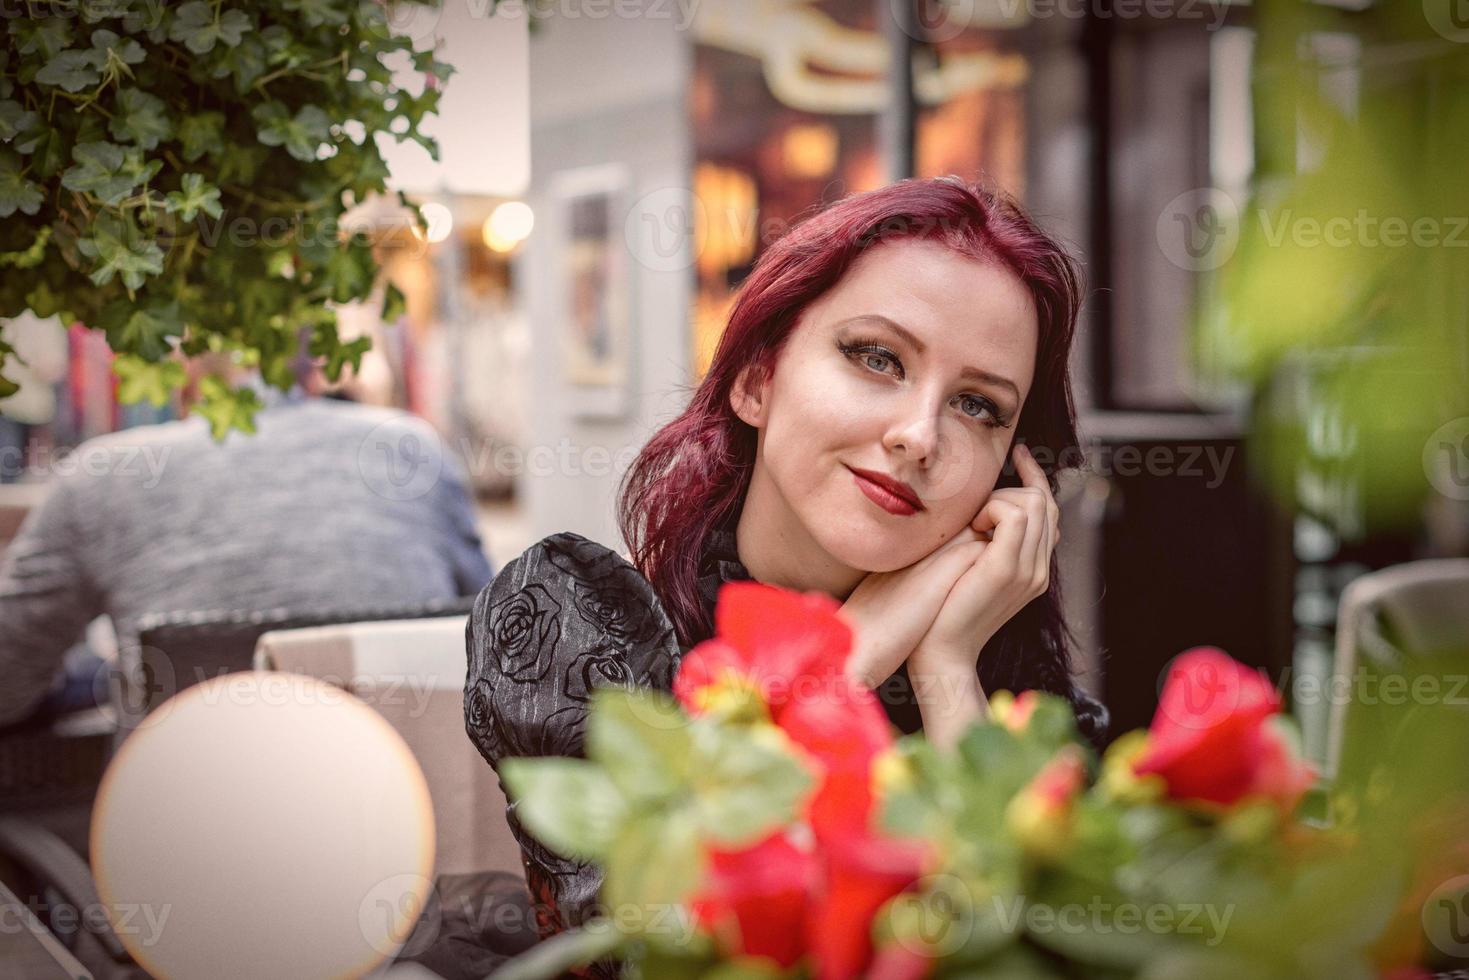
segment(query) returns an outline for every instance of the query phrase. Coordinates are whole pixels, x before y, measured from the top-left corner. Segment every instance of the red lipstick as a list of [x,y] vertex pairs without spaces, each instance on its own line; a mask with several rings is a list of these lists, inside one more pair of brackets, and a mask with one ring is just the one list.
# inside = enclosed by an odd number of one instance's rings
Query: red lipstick
[[899,481],[879,472],[848,467],[853,472],[857,485],[869,499],[889,513],[899,516],[910,516],[924,509],[917,494],[909,484]]

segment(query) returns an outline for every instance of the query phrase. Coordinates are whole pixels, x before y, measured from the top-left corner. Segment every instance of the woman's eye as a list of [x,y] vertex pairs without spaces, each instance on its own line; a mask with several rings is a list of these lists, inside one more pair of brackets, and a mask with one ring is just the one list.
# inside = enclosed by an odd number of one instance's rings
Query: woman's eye
[[999,424],[998,414],[993,405],[988,400],[969,395],[961,396],[960,404],[962,412],[969,416],[993,424]]
[[868,369],[883,374],[891,373],[889,369],[896,366],[898,370],[898,377],[902,376],[901,367],[895,355],[883,348],[868,345],[854,344],[839,345],[842,353],[858,362]]
[[874,370],[885,372],[890,361],[885,355],[878,353],[869,353],[864,354],[864,361],[866,365]]

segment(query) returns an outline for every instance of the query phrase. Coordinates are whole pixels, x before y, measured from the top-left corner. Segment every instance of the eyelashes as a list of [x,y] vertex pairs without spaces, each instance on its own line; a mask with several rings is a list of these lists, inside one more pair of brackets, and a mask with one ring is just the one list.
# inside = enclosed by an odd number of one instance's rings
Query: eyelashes
[[[866,359],[879,356],[898,369],[898,378],[905,377],[901,362],[896,353],[886,346],[870,340],[859,340],[851,342],[837,341],[837,348],[843,355],[866,368],[887,375],[887,370],[874,369]],[[967,417],[990,427],[1008,427],[1012,420],[1003,413],[995,402],[986,396],[970,393],[959,397],[971,399],[979,404],[988,416],[960,412]]]

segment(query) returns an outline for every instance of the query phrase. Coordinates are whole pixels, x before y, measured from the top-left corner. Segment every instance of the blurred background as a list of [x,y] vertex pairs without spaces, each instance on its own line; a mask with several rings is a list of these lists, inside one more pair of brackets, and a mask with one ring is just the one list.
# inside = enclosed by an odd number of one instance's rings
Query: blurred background
[[[705,369],[739,284],[765,247],[815,206],[904,177],[956,174],[1009,191],[1082,259],[1088,287],[1073,367],[1088,467],[1063,481],[1063,582],[1085,684],[1111,707],[1114,733],[1148,723],[1166,663],[1185,647],[1212,643],[1279,679],[1302,724],[1308,758],[1327,759],[1331,706],[1319,691],[1334,671],[1341,592],[1358,577],[1408,561],[1469,556],[1469,183],[1462,178],[1469,123],[1469,15],[1461,3],[1424,1],[1010,3],[1000,0],[649,0],[521,5],[519,15],[454,1],[398,24],[458,68],[435,126],[445,148],[440,165],[392,159],[396,184],[425,209],[426,229],[406,228],[391,209],[356,212],[406,305],[391,321],[364,305],[341,313],[343,336],[373,339],[358,376],[362,400],[420,415],[466,476],[487,557],[496,569],[544,535],[568,529],[622,550],[612,511],[618,482],[647,436],[677,413]],[[90,437],[174,417],[176,407],[122,404],[106,338],[86,326],[17,317],[2,332],[26,361],[18,392],[0,402],[4,492],[0,536],[12,534],[72,449]],[[523,93],[495,79],[528,77]]]

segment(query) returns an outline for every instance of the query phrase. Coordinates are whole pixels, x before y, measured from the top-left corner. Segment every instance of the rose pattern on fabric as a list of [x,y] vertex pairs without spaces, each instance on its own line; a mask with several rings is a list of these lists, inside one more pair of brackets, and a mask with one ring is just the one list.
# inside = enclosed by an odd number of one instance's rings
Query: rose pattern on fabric
[[543,678],[549,669],[559,636],[561,604],[539,583],[530,585],[498,602],[491,608],[488,628],[500,655],[501,673],[507,678],[522,682],[535,682]]
[[633,687],[634,678],[624,651],[615,647],[609,647],[582,654],[567,667],[564,690],[566,696],[582,702],[590,701],[594,688],[609,686]]

